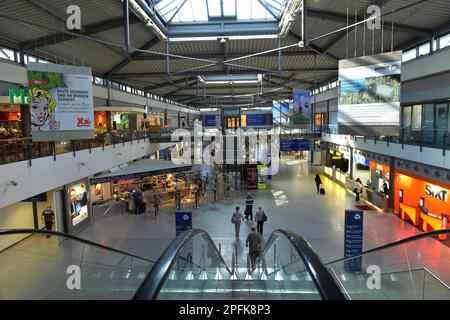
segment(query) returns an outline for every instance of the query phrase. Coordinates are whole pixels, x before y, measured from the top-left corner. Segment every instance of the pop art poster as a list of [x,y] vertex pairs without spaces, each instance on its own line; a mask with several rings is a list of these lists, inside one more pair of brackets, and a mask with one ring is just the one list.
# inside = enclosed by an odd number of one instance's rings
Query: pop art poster
[[93,85],[92,84],[91,69],[89,68],[61,65],[30,63],[28,65],[28,79],[30,103],[31,123],[33,141],[59,140],[70,139],[90,139],[94,137]]

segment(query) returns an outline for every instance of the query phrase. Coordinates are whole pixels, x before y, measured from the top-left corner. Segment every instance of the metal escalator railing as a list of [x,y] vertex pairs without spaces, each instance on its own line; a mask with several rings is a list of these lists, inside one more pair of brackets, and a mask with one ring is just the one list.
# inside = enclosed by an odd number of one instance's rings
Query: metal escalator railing
[[349,299],[362,300],[386,299],[407,300],[450,299],[450,278],[447,271],[446,262],[450,260],[450,247],[442,242],[443,238],[450,235],[450,229],[419,234],[362,252],[362,253],[328,262],[326,266],[337,280]]
[[231,272],[217,248],[207,232],[200,229],[191,229],[178,236],[169,246],[155,264],[155,265],[135,294],[134,299],[139,300],[154,300],[158,298],[171,273],[179,275],[186,270],[178,263],[185,266],[188,261],[195,267],[199,266],[204,271],[208,270],[209,275],[220,270],[224,270],[231,276]]
[[[185,232],[174,240],[162,255],[144,281],[133,299],[145,300],[154,299],[174,299],[207,298],[212,296],[203,295],[204,291],[222,293],[219,297],[235,299],[243,289],[239,286],[246,285],[242,281],[254,281],[253,289],[255,296],[266,297],[263,292],[279,292],[280,298],[283,293],[289,293],[301,299],[312,299],[316,298],[340,300],[344,300],[345,296],[329,272],[305,240],[291,232],[280,230],[273,233],[251,273],[247,273],[246,279],[239,279],[233,275],[235,271],[230,270],[208,234],[202,230],[193,229]],[[266,261],[266,255],[271,255],[273,246],[280,245],[278,253],[274,255],[277,263],[283,264],[290,259],[281,256],[287,251],[293,258],[301,256],[301,263],[296,263],[295,277],[302,278],[302,281],[292,281],[288,279],[250,277],[262,270],[266,275],[268,269]],[[313,280],[310,288],[303,280],[304,276]],[[218,284],[198,280],[209,280],[226,281]],[[267,285],[262,284],[260,280],[267,280]],[[219,274],[224,270],[225,276]],[[230,282],[236,281],[234,286]],[[282,244],[277,240],[283,240]],[[229,291],[235,291],[235,295]]]
[[[268,278],[272,274],[276,274],[283,270],[285,271],[285,275],[295,275],[303,273],[311,278],[320,297],[325,300],[345,300],[346,297],[333,277],[317,255],[313,250],[308,242],[298,235],[292,232],[283,230],[277,230],[272,233],[258,258],[252,271],[252,275],[259,273],[266,273],[260,277]],[[273,267],[269,273],[270,262],[272,262]],[[294,267],[288,268],[293,265]]]
[[23,300],[31,299],[36,300],[53,299],[57,300],[90,299],[98,300],[111,299],[131,299],[154,264],[153,262],[145,258],[74,236],[58,232],[30,229],[14,229],[10,230],[0,230],[0,245],[5,248],[0,252],[0,263],[3,271],[0,275],[0,299],[14,300],[18,299]]

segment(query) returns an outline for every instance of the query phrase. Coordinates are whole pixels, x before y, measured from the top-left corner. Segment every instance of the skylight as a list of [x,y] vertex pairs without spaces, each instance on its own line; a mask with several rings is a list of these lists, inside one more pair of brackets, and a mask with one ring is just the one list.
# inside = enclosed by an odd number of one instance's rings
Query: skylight
[[156,5],[158,9],[168,24],[169,23],[196,22],[203,22],[211,20],[225,19],[248,20],[279,20],[285,7],[289,4],[290,0],[159,0]]

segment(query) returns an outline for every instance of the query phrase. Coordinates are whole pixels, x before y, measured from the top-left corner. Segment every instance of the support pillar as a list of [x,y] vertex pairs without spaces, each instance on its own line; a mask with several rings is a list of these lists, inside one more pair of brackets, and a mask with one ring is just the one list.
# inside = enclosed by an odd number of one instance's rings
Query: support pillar
[[21,126],[22,134],[23,138],[29,138],[31,135],[31,116],[30,109],[29,105],[23,104],[20,105],[21,122]]
[[393,211],[394,205],[394,197],[396,196],[394,191],[395,187],[395,158],[391,156],[389,166],[390,170],[389,175],[389,195],[388,208],[390,212],[395,212]]

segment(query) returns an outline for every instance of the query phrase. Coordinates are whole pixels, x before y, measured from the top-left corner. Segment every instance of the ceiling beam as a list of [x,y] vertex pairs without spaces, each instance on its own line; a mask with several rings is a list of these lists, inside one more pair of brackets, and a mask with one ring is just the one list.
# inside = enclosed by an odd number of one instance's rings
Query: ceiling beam
[[[325,52],[324,51],[324,50],[315,45],[311,43],[309,45],[308,43],[308,48],[319,54],[323,55],[331,59],[336,62],[340,60],[335,56],[329,53]],[[289,36],[291,36],[294,40],[298,42],[302,41],[301,37],[293,32],[291,32],[293,31],[289,32]]]
[[[112,75],[125,66],[130,62],[137,57],[143,53],[140,52],[134,52],[127,58],[123,60],[112,68],[103,74],[105,78],[110,78]],[[159,43],[160,41],[159,37],[155,37],[149,41],[140,48],[140,50],[148,50]]]
[[[415,35],[429,36],[430,30],[422,28],[415,27],[407,25],[397,24],[395,22],[394,28],[398,31],[412,33]],[[331,11],[331,15],[323,16],[318,16],[327,11],[313,11],[313,16],[315,12],[318,14],[315,18],[330,19],[336,19],[333,21],[347,23],[347,14],[336,14]],[[345,37],[347,33],[343,30],[334,37],[326,44],[322,48],[325,53],[329,51],[331,48]],[[393,14],[405,10],[422,3],[423,3],[429,0],[420,0],[402,7],[398,8],[386,13],[382,14],[382,16],[392,15]],[[388,4],[391,0],[377,0],[375,4],[382,8]],[[388,23],[385,27],[387,31],[392,31],[392,24]],[[364,16],[365,9],[358,13],[358,17],[361,17],[360,22]],[[355,15],[349,15],[349,21],[355,21]]]
[[36,0],[27,0],[27,2],[28,2],[34,6],[50,15],[61,22],[65,25],[66,25],[66,19],[62,17],[64,16],[62,14],[58,14],[57,12],[58,11],[53,8],[49,8],[49,6],[48,5],[44,5],[40,3]]
[[[316,18],[325,20],[329,20],[337,22],[347,23],[347,14],[338,13],[330,11],[322,10],[308,9],[308,16]],[[398,31],[415,34],[415,35],[419,34],[428,35],[431,31],[431,30],[424,28],[412,26],[411,25],[399,24],[394,21],[394,28]],[[355,22],[355,14],[349,14],[348,18],[350,22]],[[358,15],[358,21],[363,20],[363,13],[359,12]],[[385,27],[389,28],[391,27],[386,25]]]
[[[59,32],[35,39],[25,41],[19,44],[19,47],[26,49],[33,48],[35,49],[40,47],[54,45],[66,41],[72,40],[77,37],[77,32],[75,31],[69,34],[65,32]],[[83,28],[85,29],[80,32],[80,36],[88,36],[106,31],[123,27],[123,18],[122,17],[118,18],[112,19],[88,25]],[[131,15],[130,20],[130,24],[140,23],[140,20],[136,17]]]
[[150,86],[149,86],[144,89],[150,91],[164,88],[169,86],[173,86],[179,84],[189,81],[190,81],[188,76],[188,79],[184,78],[170,82],[171,83],[165,83],[160,85]]
[[[182,55],[190,58],[207,59],[223,59],[225,53],[221,52],[214,53],[202,53],[191,55]],[[165,61],[166,57],[160,55],[144,54],[144,53],[137,57],[133,60],[146,61]],[[293,56],[297,57],[304,56],[314,56],[316,53],[312,51],[287,51],[283,53],[283,57],[289,57]],[[227,53],[227,57],[230,59],[238,58],[244,56],[253,54],[246,52],[241,53],[236,52],[232,53]],[[260,56],[261,57],[278,57],[278,52],[271,52]],[[171,60],[178,60],[183,59],[182,57],[170,57]],[[257,59],[258,57],[252,57]]]
[[[188,71],[180,73],[169,74],[165,72],[153,72],[131,73],[127,73],[115,74],[110,77],[116,79],[140,78],[151,77],[162,77],[185,76],[208,75],[223,75],[223,71]],[[297,73],[303,72],[314,73],[334,73],[338,72],[337,66],[336,68],[314,68],[292,69],[284,69],[281,73],[276,69],[267,69],[266,71],[252,70],[236,70],[230,72],[233,74],[258,74],[262,73],[267,74],[282,74],[298,72]]]

